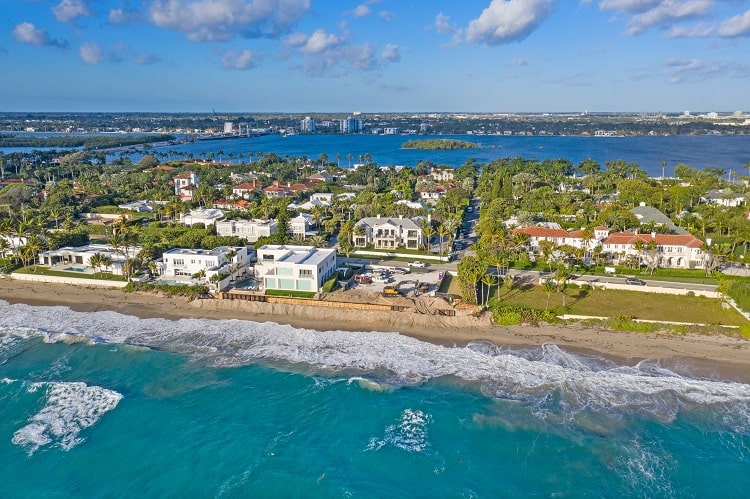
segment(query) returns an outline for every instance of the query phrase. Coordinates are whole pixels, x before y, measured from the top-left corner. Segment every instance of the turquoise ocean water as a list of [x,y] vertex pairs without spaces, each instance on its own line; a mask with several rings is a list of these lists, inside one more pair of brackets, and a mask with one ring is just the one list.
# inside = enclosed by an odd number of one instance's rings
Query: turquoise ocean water
[[528,496],[565,497],[736,497],[750,489],[750,385],[678,376],[651,361],[625,367],[603,359],[570,354],[553,345],[516,351],[480,341],[464,347],[437,346],[392,333],[322,332],[248,321],[140,319],[111,312],[77,313],[63,307],[33,307],[0,303],[0,497],[483,497]]

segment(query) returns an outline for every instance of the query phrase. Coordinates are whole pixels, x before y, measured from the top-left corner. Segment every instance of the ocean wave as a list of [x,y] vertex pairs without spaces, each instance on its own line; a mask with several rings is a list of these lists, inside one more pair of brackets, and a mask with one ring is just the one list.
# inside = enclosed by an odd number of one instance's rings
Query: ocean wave
[[39,412],[30,417],[27,424],[15,432],[12,438],[13,443],[22,447],[31,455],[42,446],[55,445],[67,451],[81,442],[80,432],[96,423],[106,413],[115,408],[123,396],[115,391],[96,386],[90,386],[81,382],[46,382],[29,384],[28,392],[34,392],[42,388],[46,388],[44,405]]
[[366,449],[368,451],[376,451],[381,449],[386,446],[392,446],[409,452],[418,453],[424,453],[430,446],[428,439],[428,426],[432,421],[432,417],[420,410],[406,409],[402,413],[397,423],[386,427],[383,438],[371,438]]
[[10,331],[33,327],[49,341],[71,341],[69,337],[87,338],[93,342],[112,342],[173,351],[207,359],[220,366],[236,366],[258,361],[297,365],[307,371],[372,378],[371,374],[377,373],[379,387],[417,384],[435,378],[453,377],[476,386],[488,397],[518,401],[531,408],[534,415],[541,419],[557,418],[561,421],[590,412],[609,414],[615,419],[627,414],[650,417],[663,422],[673,421],[681,412],[694,412],[709,407],[717,420],[731,420],[732,431],[748,432],[750,425],[750,385],[690,378],[678,375],[646,360],[634,366],[621,366],[599,359],[590,359],[565,352],[552,343],[538,349],[515,352],[484,342],[476,342],[463,347],[448,347],[424,342],[394,333],[323,332],[277,324],[235,320],[184,319],[176,321],[161,319],[141,319],[112,312],[78,313],[63,307],[33,307],[0,302],[0,323]]

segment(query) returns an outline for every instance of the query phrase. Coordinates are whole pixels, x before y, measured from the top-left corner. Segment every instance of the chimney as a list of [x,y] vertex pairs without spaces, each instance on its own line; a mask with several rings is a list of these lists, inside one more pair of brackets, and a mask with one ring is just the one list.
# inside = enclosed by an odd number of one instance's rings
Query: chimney
[[653,240],[654,239],[656,238],[656,232],[654,231],[655,232],[651,232],[651,236]]
[[379,213],[377,216],[378,221],[379,219],[380,221],[381,216]]

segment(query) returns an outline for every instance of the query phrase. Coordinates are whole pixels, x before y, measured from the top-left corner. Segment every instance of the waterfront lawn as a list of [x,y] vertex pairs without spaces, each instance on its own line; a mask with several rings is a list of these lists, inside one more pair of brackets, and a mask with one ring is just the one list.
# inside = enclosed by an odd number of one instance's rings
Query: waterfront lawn
[[36,275],[54,276],[58,277],[84,279],[115,281],[126,281],[125,276],[114,275],[106,273],[100,273],[70,272],[52,270],[46,267],[40,266],[35,266],[30,266],[13,271],[18,273]]
[[[549,308],[558,315],[565,314],[616,317],[629,317],[640,319],[709,324],[718,324],[739,326],[747,323],[746,319],[734,309],[723,309],[720,300],[698,296],[685,296],[661,294],[622,290],[581,289],[570,285],[566,290],[565,307],[560,293],[556,292],[549,297]],[[541,286],[527,284],[512,288],[500,287],[500,301],[516,303],[539,309],[544,309],[548,298]]]

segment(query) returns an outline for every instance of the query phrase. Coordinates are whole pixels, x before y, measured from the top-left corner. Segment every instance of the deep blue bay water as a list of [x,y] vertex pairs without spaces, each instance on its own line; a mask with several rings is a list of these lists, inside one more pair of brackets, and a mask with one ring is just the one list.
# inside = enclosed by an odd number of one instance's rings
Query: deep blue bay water
[[[652,176],[661,176],[662,162],[666,162],[665,175],[672,176],[675,166],[682,163],[694,168],[716,167],[737,172],[741,175],[748,174],[746,165],[750,160],[750,135],[722,136],[650,136],[628,137],[536,136],[469,136],[329,135],[303,135],[286,136],[272,135],[250,138],[202,141],[155,149],[162,152],[171,150],[192,153],[196,159],[202,154],[223,152],[222,159],[227,161],[229,152],[234,156],[231,161],[236,161],[241,153],[245,162],[261,153],[274,152],[281,156],[318,158],[325,152],[330,162],[335,162],[339,154],[341,167],[349,167],[348,154],[353,155],[352,164],[358,163],[360,157],[369,153],[375,163],[382,166],[395,165],[414,166],[421,160],[458,167],[471,158],[482,164],[505,157],[522,157],[530,159],[567,159],[576,164],[590,157],[604,166],[606,162],[620,160],[637,163]],[[409,139],[452,138],[478,143],[482,148],[445,151],[413,150],[402,149],[401,145]]]
[[574,355],[549,344],[535,349],[511,350],[480,341],[464,347],[439,346],[391,333],[324,332],[246,321],[140,319],[111,312],[79,313],[63,307],[34,307],[0,302],[0,479],[3,497],[95,496],[198,497],[480,497],[531,496],[580,497],[734,497],[750,489],[750,385],[679,376],[650,361],[625,367],[604,359]]

